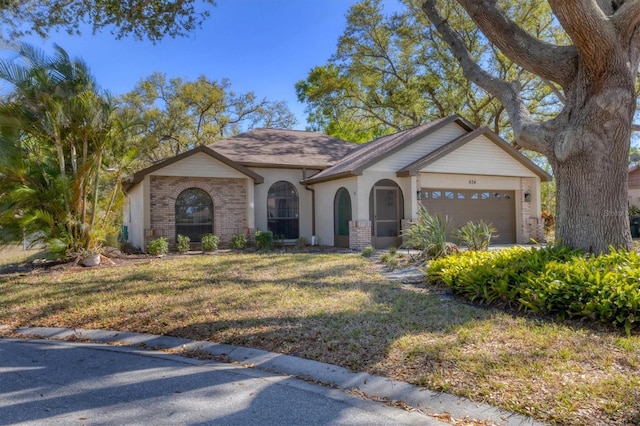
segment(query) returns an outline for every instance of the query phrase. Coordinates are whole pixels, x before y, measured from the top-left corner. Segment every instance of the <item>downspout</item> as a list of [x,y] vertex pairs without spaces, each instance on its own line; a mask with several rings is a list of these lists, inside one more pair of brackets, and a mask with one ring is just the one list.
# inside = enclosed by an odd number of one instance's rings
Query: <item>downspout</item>
[[[315,190],[307,185],[305,184],[304,186],[306,190],[310,191],[312,194],[312,239],[311,244],[315,246],[316,226],[316,220],[315,197]],[[307,179],[306,172],[306,168],[303,168],[303,181]]]

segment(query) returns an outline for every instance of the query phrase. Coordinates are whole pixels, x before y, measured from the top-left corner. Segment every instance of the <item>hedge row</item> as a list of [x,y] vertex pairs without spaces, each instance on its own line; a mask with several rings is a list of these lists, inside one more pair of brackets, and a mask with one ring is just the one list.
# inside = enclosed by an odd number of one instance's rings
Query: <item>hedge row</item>
[[622,328],[628,333],[638,324],[640,313],[640,256],[634,251],[612,251],[608,254],[595,256],[558,246],[542,248],[530,248],[514,247],[509,249],[487,252],[469,251],[434,260],[427,265],[426,273],[432,282],[441,283],[472,300],[490,303],[501,303],[510,305],[526,311],[558,315],[562,317],[591,319]]

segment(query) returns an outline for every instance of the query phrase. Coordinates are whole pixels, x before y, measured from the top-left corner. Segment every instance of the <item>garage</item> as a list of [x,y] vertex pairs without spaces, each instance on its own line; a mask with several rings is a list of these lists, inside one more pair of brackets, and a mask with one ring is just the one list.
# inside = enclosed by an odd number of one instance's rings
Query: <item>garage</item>
[[492,243],[513,243],[517,242],[516,225],[516,214],[515,191],[501,190],[474,190],[427,188],[421,188],[421,202],[430,214],[436,214],[449,217],[451,222],[450,233],[457,227],[463,225],[469,221],[477,222],[482,220],[486,223],[491,223],[497,230],[497,235],[492,239]]

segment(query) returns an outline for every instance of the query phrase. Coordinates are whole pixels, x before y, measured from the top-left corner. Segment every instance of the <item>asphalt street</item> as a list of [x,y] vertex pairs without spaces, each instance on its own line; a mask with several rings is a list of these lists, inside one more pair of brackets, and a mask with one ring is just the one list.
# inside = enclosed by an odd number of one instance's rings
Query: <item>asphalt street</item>
[[0,424],[41,425],[330,425],[440,425],[444,424],[421,413],[402,410],[336,389],[307,382],[288,375],[276,374],[242,366],[183,357],[162,352],[108,345],[46,340],[0,339]]

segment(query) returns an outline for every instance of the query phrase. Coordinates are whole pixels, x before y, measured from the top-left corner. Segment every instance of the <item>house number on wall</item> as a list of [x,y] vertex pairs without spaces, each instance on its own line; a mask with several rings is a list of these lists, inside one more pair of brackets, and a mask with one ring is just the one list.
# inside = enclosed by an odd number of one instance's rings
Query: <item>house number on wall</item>
[[467,182],[470,184],[474,185],[476,184],[476,180],[471,179]]

